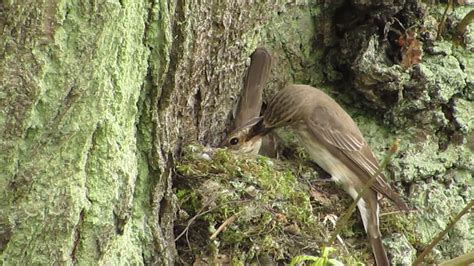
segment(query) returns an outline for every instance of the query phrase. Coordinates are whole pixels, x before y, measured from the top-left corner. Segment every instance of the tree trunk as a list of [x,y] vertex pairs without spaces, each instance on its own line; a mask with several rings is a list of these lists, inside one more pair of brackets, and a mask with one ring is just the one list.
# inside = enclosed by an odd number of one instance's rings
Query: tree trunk
[[270,8],[274,13],[279,5],[249,4],[239,2],[207,3],[151,1],[30,1],[26,2],[3,2],[0,7],[1,46],[2,61],[1,70],[1,181],[0,250],[6,264],[97,262],[111,263],[119,261],[172,264],[176,256],[174,244],[173,225],[176,201],[171,189],[174,160],[183,142],[198,141],[205,144],[216,144],[221,137],[240,86],[247,56],[254,47],[244,37],[255,39],[252,32],[259,23],[265,23],[269,16],[264,10]]
[[[273,51],[275,59],[266,97],[285,84],[291,82],[318,84],[329,81],[343,89],[330,92],[344,103],[358,102],[357,110],[377,110],[389,119],[386,125],[376,124],[370,111],[360,117],[361,125],[380,154],[395,131],[411,127],[424,139],[406,143],[406,156],[395,163],[393,177],[407,187],[413,183],[416,190],[427,193],[423,186],[435,186],[426,179],[446,177],[449,173],[461,179],[446,197],[455,202],[472,196],[472,189],[457,189],[473,177],[468,171],[473,163],[463,157],[473,155],[466,145],[452,148],[451,138],[466,138],[472,131],[472,121],[467,115],[472,109],[472,68],[465,67],[473,59],[462,59],[463,49],[457,48],[450,59],[458,72],[448,73],[449,65],[438,71],[442,57],[431,56],[429,69],[413,70],[411,77],[398,68],[397,76],[408,79],[446,73],[447,79],[431,79],[448,87],[453,76],[460,79],[453,90],[444,90],[439,98],[430,90],[435,106],[415,92],[406,94],[408,99],[423,102],[420,114],[431,114],[433,119],[424,121],[425,116],[405,117],[411,109],[394,98],[407,83],[374,91],[374,78],[351,60],[380,64],[379,58],[369,57],[368,53],[383,54],[382,48],[364,42],[348,56],[339,58],[336,54],[347,52],[348,44],[341,36],[353,29],[336,23],[338,14],[347,11],[345,2],[313,4],[305,3],[234,1],[128,1],[43,1],[3,1],[0,5],[0,87],[0,257],[5,265],[25,264],[148,264],[171,265],[177,261],[174,226],[178,208],[173,186],[174,170],[184,145],[193,142],[214,146],[222,139],[240,90],[249,55],[257,46],[265,45]],[[428,145],[437,156],[422,167],[409,159],[417,156],[420,145]],[[398,8],[383,10],[383,16],[390,17],[409,5],[401,3]],[[378,43],[376,30],[365,30],[364,38]],[[470,241],[467,236],[453,235],[453,241]],[[434,227],[424,234],[420,245],[425,244]],[[424,208],[422,197],[412,203]],[[366,11],[376,7],[358,3]],[[445,222],[449,212],[439,212]],[[423,138],[435,132],[435,140]],[[457,252],[442,250],[451,257]],[[444,190],[436,183],[436,193]],[[356,94],[348,90],[354,84]],[[423,158],[432,158],[420,150]],[[473,230],[469,223],[463,230]],[[355,94],[359,101],[349,100]],[[403,130],[403,136],[414,136]],[[338,91],[350,97],[338,96]],[[412,86],[421,85],[414,80]]]

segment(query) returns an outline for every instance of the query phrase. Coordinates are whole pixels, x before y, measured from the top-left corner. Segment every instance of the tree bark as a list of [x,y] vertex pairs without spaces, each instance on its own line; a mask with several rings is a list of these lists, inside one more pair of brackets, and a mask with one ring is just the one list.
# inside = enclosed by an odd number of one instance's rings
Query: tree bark
[[244,39],[255,39],[252,30],[268,21],[267,9],[276,12],[278,4],[254,4],[237,1],[221,2],[151,1],[43,1],[4,2],[0,3],[1,53],[1,158],[0,248],[5,264],[24,264],[116,262],[172,264],[176,257],[173,230],[176,201],[171,189],[174,161],[183,143],[197,141],[206,144],[216,144],[220,139],[240,87],[247,57],[256,44],[249,45]]

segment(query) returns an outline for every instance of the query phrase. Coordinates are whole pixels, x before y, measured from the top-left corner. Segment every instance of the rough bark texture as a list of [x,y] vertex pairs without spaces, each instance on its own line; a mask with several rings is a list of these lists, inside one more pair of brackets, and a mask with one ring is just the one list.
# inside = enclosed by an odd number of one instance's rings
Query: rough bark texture
[[113,262],[118,260],[140,262],[159,257],[146,246],[152,246],[153,237],[150,233],[157,225],[150,208],[142,207],[150,204],[150,183],[161,176],[142,174],[146,163],[139,144],[137,126],[140,116],[138,103],[146,74],[149,49],[143,44],[148,15],[147,3],[135,1],[126,2],[40,1],[3,1],[1,8],[1,94],[1,189],[1,241],[2,259],[5,264],[32,264]]
[[[258,46],[265,45],[273,51],[275,61],[266,97],[286,83],[295,82],[316,85],[329,81],[323,88],[345,105],[356,119],[376,152],[380,156],[393,138],[402,137],[404,141],[398,158],[389,169],[411,203],[421,211],[413,219],[414,229],[407,242],[398,237],[386,238],[395,244],[400,243],[420,249],[447,223],[450,214],[462,208],[465,201],[473,196],[472,182],[473,156],[466,142],[472,134],[474,68],[472,26],[465,33],[466,47],[452,47],[449,41],[435,41],[432,36],[441,18],[436,7],[424,9],[414,1],[384,1],[380,4],[369,1],[331,1],[315,4],[306,3],[233,1],[130,1],[43,1],[3,1],[0,6],[0,257],[4,264],[121,264],[173,264],[177,257],[174,226],[178,200],[173,191],[173,180],[182,147],[191,141],[213,146],[221,140],[240,89],[249,54]],[[424,49],[430,51],[421,64],[405,70],[399,66],[397,50],[383,40],[384,27],[393,15],[409,27],[422,17],[426,37]],[[474,223],[471,216],[462,221],[431,259],[452,257],[473,249]],[[460,6],[448,19],[448,31],[468,12]]]
[[183,142],[199,141],[205,144],[215,144],[220,140],[240,86],[248,54],[259,44],[257,30],[267,23],[269,17],[286,8],[286,3],[254,4],[234,1],[209,3],[181,1],[170,2],[158,1],[40,1],[18,2],[11,1],[1,3],[1,98],[1,185],[0,246],[3,261],[7,264],[93,262],[113,263],[118,261],[171,264],[176,258],[173,230],[175,199],[171,189],[174,160]]

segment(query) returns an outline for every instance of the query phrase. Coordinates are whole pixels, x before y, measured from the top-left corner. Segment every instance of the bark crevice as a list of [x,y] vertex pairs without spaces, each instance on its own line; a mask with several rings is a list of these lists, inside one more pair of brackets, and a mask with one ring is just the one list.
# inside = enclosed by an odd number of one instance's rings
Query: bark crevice
[[74,265],[78,263],[76,255],[77,255],[77,251],[79,247],[81,239],[81,233],[82,225],[84,221],[85,215],[85,211],[86,210],[82,209],[79,215],[79,218],[74,230],[74,237],[72,249],[71,254],[71,259]]

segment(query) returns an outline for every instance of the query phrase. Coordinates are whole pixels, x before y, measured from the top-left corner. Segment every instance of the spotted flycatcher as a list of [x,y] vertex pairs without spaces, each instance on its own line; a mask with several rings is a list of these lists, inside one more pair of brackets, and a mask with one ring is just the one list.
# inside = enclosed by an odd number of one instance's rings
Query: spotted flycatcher
[[[358,194],[377,172],[379,168],[379,163],[364,138],[358,127],[352,119],[337,102],[320,90],[306,85],[290,85],[279,91],[270,102],[262,117],[249,120],[247,124],[233,131],[226,139],[226,146],[237,150],[243,145],[250,145],[274,129],[287,126],[294,132],[312,160],[331,175],[331,179],[342,185],[343,189],[355,200]],[[382,195],[388,198],[404,211],[408,211],[408,206],[387,182],[384,175],[380,173],[376,178],[370,189],[359,201],[357,205],[374,254],[377,265],[390,265],[382,242],[379,227],[379,208],[378,201]]]

